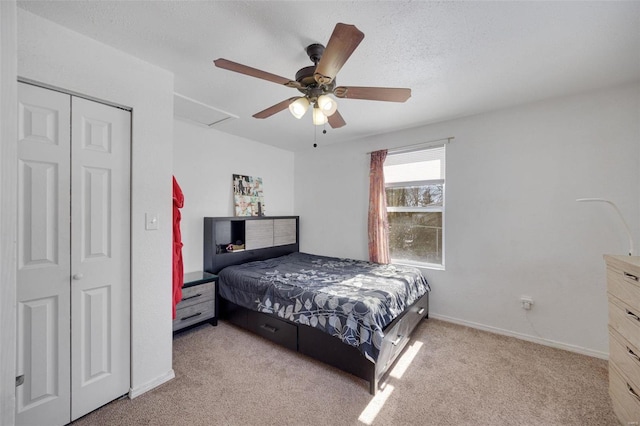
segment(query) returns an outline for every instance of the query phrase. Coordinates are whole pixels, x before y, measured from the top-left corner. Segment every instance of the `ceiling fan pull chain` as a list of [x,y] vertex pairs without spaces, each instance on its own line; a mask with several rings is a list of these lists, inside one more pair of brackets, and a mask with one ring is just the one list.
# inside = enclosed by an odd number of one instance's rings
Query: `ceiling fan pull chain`
[[316,148],[317,148],[317,126],[314,126],[314,140],[313,147]]

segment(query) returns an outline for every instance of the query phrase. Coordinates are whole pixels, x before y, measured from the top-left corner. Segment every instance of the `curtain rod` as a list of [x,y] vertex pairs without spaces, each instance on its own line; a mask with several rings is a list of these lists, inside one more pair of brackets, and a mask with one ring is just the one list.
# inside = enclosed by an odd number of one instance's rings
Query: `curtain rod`
[[[401,147],[391,148],[387,150],[388,154],[394,154],[410,152],[416,150],[417,150],[431,146],[441,143],[445,144],[450,142],[455,139],[452,135],[451,137],[442,138],[425,142],[421,142],[421,143],[403,146]],[[375,151],[365,153],[368,155]]]

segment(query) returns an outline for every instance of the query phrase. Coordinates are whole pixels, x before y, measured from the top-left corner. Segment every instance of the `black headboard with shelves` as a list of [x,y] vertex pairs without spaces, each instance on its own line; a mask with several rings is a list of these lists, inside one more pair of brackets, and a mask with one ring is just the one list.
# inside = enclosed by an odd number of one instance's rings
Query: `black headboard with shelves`
[[[222,269],[227,266],[276,257],[299,251],[299,216],[266,216],[254,217],[248,216],[246,217],[204,217],[203,254],[203,267],[205,271],[216,274]],[[232,251],[226,249],[231,243],[237,247],[244,245],[244,248]]]

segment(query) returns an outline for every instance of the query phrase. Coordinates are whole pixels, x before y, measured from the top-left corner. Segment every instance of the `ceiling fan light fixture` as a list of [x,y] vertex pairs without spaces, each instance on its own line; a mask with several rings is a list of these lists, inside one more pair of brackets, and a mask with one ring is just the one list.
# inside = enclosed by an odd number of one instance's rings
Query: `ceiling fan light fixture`
[[336,112],[337,108],[337,103],[333,98],[328,95],[322,95],[318,97],[317,102],[319,108],[326,117],[330,116]]
[[316,105],[313,109],[313,124],[316,125],[323,125],[323,124],[327,123],[328,119],[327,117],[320,108]]
[[346,123],[337,107],[337,99],[355,99],[394,102],[406,102],[411,96],[411,89],[405,88],[345,86],[336,87],[336,76],[364,38],[364,34],[354,25],[337,23],[326,46],[317,43],[307,46],[306,53],[314,65],[305,67],[297,71],[294,80],[222,58],[213,61],[216,67],[298,90],[303,96],[290,97],[253,115],[254,118],[261,119],[267,118],[288,108],[293,116],[299,119],[305,114],[309,107],[313,107],[313,123],[318,126],[327,123],[334,129],[343,127]]
[[289,109],[291,113],[295,118],[299,119],[305,114],[308,109],[310,105],[308,99],[305,97],[300,97],[289,105]]

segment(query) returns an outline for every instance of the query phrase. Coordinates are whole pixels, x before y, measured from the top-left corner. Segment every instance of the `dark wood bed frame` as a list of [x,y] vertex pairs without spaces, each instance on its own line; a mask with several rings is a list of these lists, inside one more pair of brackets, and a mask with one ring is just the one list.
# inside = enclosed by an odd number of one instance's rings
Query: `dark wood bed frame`
[[[367,358],[355,347],[345,344],[339,339],[310,326],[294,323],[274,315],[252,311],[219,297],[219,318],[251,331],[280,345],[299,352],[352,374],[369,382],[369,392],[374,396],[380,384],[408,342],[413,331],[422,319],[428,317],[428,292],[384,329],[384,337],[378,359],[375,363]],[[216,274],[227,266],[276,257],[299,251],[299,216],[278,216],[274,217],[204,217],[203,267],[205,271]],[[223,246],[232,241],[221,241],[215,232],[221,226],[235,228],[232,234],[244,242],[244,229],[245,221],[254,220],[295,220],[295,243],[254,249],[248,243],[245,250],[237,252],[225,252]]]

